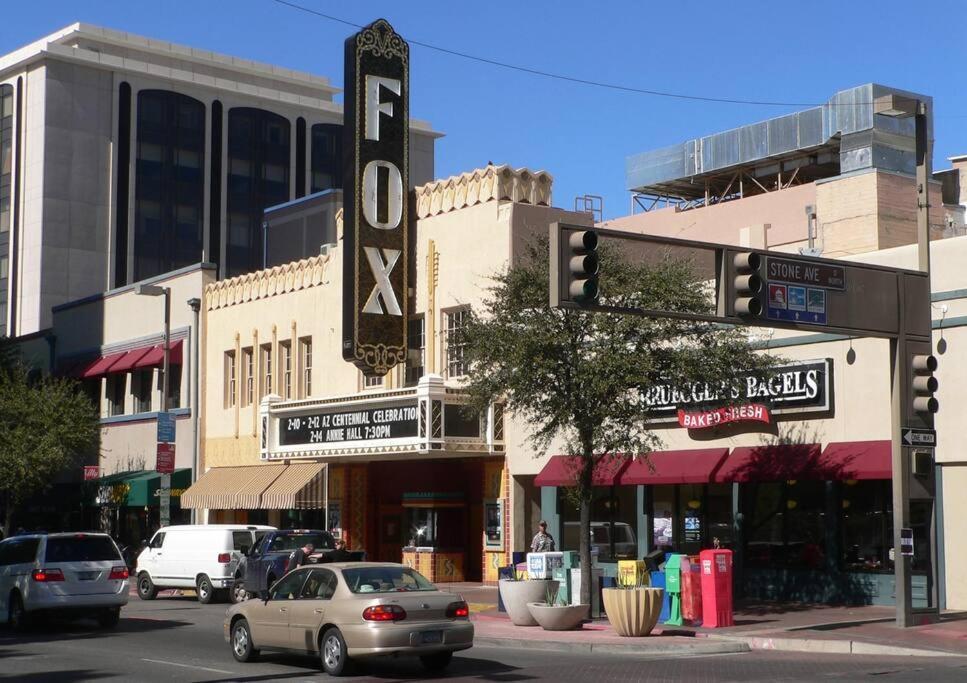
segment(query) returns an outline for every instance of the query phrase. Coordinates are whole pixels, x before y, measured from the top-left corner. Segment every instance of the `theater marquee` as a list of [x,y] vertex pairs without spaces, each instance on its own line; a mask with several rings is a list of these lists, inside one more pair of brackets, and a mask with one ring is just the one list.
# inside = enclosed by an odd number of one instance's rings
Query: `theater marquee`
[[408,104],[408,45],[384,19],[371,24],[345,42],[344,185],[343,357],[369,375],[383,375],[406,358],[408,256],[408,145],[409,127]]

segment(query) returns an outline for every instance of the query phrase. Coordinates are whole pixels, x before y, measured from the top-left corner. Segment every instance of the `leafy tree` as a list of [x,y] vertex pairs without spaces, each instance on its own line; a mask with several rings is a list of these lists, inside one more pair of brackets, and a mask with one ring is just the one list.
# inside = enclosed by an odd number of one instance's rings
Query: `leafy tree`
[[49,377],[39,377],[22,365],[12,361],[0,368],[0,502],[5,514],[3,534],[8,537],[13,517],[25,500],[44,489],[63,471],[71,465],[80,462],[80,457],[98,448],[100,432],[97,410],[73,380]]
[[[553,444],[564,449],[576,483],[569,496],[580,509],[581,601],[590,605],[590,533],[593,472],[603,459],[639,457],[662,446],[659,435],[649,429],[647,391],[662,384],[683,390],[698,382],[705,382],[727,397],[737,396],[741,376],[765,370],[776,359],[754,353],[743,330],[714,323],[550,308],[547,240],[538,240],[516,264],[494,276],[481,310],[474,313],[455,341],[462,343],[470,368],[467,390],[477,411],[496,400],[505,400],[508,409],[527,423],[530,442],[543,453]],[[693,263],[671,254],[632,257],[603,241],[600,250],[602,303],[646,309],[709,314],[714,312],[714,294]]]

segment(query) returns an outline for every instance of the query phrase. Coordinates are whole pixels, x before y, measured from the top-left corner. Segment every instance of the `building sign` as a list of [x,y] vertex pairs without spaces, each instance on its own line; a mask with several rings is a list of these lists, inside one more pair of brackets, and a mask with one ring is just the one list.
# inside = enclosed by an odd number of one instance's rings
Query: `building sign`
[[100,467],[96,465],[92,466],[85,465],[83,468],[83,475],[84,481],[96,480],[100,478]]
[[[832,359],[821,359],[794,363],[773,368],[766,377],[749,374],[728,395],[720,388],[704,383],[696,383],[685,389],[664,385],[653,386],[643,396],[650,416],[656,421],[680,420],[679,411],[687,413],[704,413],[724,408],[731,408],[731,413],[722,414],[749,420],[748,414],[742,418],[743,407],[747,413],[752,406],[759,405],[766,406],[770,415],[799,412],[823,412],[832,409]],[[739,405],[726,406],[727,402]]]
[[699,429],[713,427],[734,422],[744,422],[751,421],[769,423],[771,418],[768,408],[761,404],[743,404],[745,405],[730,406],[706,411],[690,412],[682,409],[678,409],[678,422],[680,426],[690,429]]
[[409,125],[408,102],[408,45],[385,20],[380,19],[345,41],[345,54],[343,302],[343,358],[360,368],[367,375],[383,375],[406,358],[409,215],[408,196],[408,147]]
[[415,437],[418,433],[418,406],[414,403],[365,408],[353,408],[307,414],[291,417],[279,416],[279,442],[281,446],[320,444],[360,441],[371,441]]
[[170,474],[174,472],[175,466],[175,444],[171,443],[157,443],[156,472],[163,474]]

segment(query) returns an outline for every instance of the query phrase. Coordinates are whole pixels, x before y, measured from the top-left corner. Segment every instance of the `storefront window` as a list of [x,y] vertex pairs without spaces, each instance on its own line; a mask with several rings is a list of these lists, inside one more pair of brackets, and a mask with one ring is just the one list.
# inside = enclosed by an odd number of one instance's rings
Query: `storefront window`
[[746,512],[747,566],[776,569],[787,568],[822,570],[825,566],[825,540],[824,518],[826,499],[826,483],[819,481],[789,481],[780,483],[762,483],[743,486],[744,508]]
[[[637,515],[636,510],[637,486],[620,486],[618,487],[594,487],[591,509],[591,522],[590,537],[592,553],[596,553],[599,561],[610,562],[626,559],[634,559],[638,558],[637,537]],[[559,550],[580,551],[580,512],[574,500],[565,491],[560,504],[562,527],[562,537],[558,546]]]
[[891,482],[885,481],[847,481],[842,485],[840,498],[842,543],[844,559],[843,568],[849,571],[892,571],[892,564],[889,560],[889,551],[893,544],[889,511],[891,507]]

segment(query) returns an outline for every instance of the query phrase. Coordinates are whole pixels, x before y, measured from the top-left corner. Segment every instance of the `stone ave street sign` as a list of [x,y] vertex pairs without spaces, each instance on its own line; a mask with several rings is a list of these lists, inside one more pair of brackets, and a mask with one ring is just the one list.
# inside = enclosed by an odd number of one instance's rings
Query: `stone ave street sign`
[[344,359],[356,365],[368,376],[383,375],[406,358],[409,215],[408,196],[408,139],[409,135],[408,88],[409,57],[407,44],[386,21],[380,19],[346,40],[345,48],[343,303],[342,351]]

